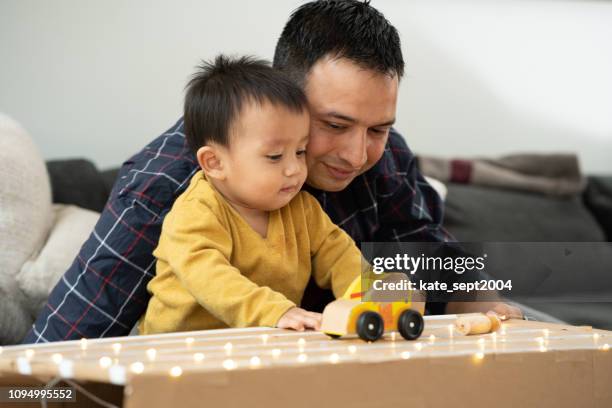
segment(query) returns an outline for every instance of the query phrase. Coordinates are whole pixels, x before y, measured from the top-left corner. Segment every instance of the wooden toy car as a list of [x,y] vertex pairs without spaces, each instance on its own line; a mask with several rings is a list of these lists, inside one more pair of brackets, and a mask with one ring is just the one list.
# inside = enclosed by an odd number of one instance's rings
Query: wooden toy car
[[[361,289],[361,277],[358,277],[351,285],[343,297],[336,300],[327,305],[323,312],[321,331],[333,338],[339,337],[356,333],[358,337],[366,341],[375,341],[382,337],[385,330],[389,331],[397,330],[404,339],[409,340],[417,339],[422,333],[424,326],[422,315],[425,303],[413,302],[411,297],[399,302],[385,302],[361,301],[362,294]],[[421,311],[415,309],[420,307]]]

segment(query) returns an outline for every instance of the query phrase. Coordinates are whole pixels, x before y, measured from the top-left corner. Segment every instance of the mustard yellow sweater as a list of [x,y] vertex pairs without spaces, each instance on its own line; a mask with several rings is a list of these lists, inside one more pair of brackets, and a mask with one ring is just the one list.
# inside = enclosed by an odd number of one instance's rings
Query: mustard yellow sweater
[[302,191],[286,206],[270,213],[267,238],[261,236],[238,214],[199,172],[193,177],[187,190],[179,197],[164,220],[159,244],[154,253],[157,259],[156,274],[147,287],[152,296],[140,325],[140,334],[234,327],[259,326],[275,326],[282,315],[293,306],[299,305],[311,273],[320,287],[332,289],[336,297],[341,296],[361,271],[361,254],[351,238],[330,220],[313,196]]

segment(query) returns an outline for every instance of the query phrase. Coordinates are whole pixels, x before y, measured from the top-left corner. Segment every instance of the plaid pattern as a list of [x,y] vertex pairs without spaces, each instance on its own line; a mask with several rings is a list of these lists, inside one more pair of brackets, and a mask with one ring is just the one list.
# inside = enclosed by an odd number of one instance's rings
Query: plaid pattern
[[[146,309],[149,296],[146,286],[155,273],[155,259],[152,254],[158,242],[163,220],[177,196],[185,190],[189,181],[198,168],[195,157],[190,151],[183,133],[183,119],[123,164],[115,185],[104,210],[92,233],[82,247],[78,256],[51,293],[45,306],[23,343],[33,343],[127,335]],[[370,170],[357,178],[342,192],[325,192],[306,187],[318,200],[331,219],[351,235],[358,244],[365,241],[448,241],[450,237],[441,226],[443,210],[439,197],[417,170],[415,158],[400,135],[392,130],[382,159]]]

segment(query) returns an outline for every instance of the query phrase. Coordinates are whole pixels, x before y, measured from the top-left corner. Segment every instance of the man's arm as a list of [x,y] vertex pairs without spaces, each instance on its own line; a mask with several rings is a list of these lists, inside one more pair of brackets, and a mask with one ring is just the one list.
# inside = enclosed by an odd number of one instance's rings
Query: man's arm
[[92,233],[82,247],[75,260],[52,291],[46,304],[23,343],[31,343],[127,335],[145,310],[149,297],[146,286],[154,274],[155,261],[152,253],[157,244],[163,219],[178,195],[185,189],[190,178],[197,169],[197,165],[188,148],[182,131],[183,123],[180,119],[175,125],[130,159],[124,163],[110,197]]

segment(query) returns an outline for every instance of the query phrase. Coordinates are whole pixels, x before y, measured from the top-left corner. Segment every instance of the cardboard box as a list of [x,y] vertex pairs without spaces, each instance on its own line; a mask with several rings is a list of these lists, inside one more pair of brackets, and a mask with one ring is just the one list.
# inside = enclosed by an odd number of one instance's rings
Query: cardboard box
[[[395,406],[428,407],[451,405],[455,407],[515,407],[519,406],[550,407],[612,407],[612,354],[609,349],[612,339],[612,332],[569,326],[520,321],[506,322],[499,333],[474,336],[461,336],[449,329],[455,316],[427,317],[425,331],[419,341],[407,342],[396,333],[386,333],[383,339],[374,343],[367,343],[355,338],[333,340],[318,332],[298,332],[264,328],[234,329],[122,338],[66,342],[32,346],[5,347],[0,355],[0,372],[4,373],[4,381],[30,381],[35,377],[47,378],[58,375],[61,365],[71,364],[74,380],[114,385],[115,398],[122,391],[124,407],[180,406],[333,407],[391,407]],[[13,376],[29,368],[31,375]]]

